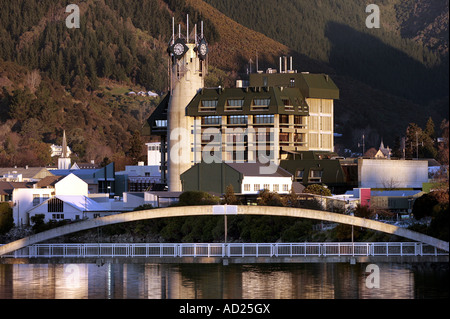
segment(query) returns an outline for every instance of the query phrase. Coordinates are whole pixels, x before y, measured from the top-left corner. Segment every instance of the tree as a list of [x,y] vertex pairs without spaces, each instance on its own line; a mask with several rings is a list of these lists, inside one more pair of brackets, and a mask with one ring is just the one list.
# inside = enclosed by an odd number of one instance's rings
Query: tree
[[283,202],[279,194],[275,192],[271,192],[265,189],[261,191],[260,192],[257,200],[257,204],[263,206],[283,206]]
[[130,144],[129,154],[135,164],[136,164],[142,154],[143,150],[143,146],[144,144],[141,138],[141,135],[139,131],[135,131],[131,139]]
[[226,188],[224,196],[224,204],[233,205],[238,205],[239,203],[239,201],[234,192],[234,189],[232,185],[231,184],[226,187]]
[[185,206],[206,205],[214,205],[219,203],[219,199],[217,197],[210,194],[206,192],[198,191],[187,191],[182,193],[179,197],[179,201],[178,205],[181,206]]
[[406,131],[406,137],[405,148],[406,158],[414,158],[418,156],[418,147],[419,143],[422,143],[422,139],[421,139],[423,134],[422,129],[415,123],[410,123]]
[[359,204],[358,204],[355,209],[354,211],[354,215],[357,217],[365,218],[369,218],[372,216],[373,212],[368,206],[363,206]]
[[8,203],[4,202],[0,204],[0,234],[3,234],[8,232],[14,225],[13,217],[12,213],[12,209]]
[[439,196],[438,192],[430,192],[432,193],[425,194],[415,200],[414,203],[412,213],[414,215],[415,219],[419,220],[425,217],[431,217],[433,214],[433,209],[438,203],[439,205]]
[[449,165],[449,121],[447,120],[443,120],[440,127],[442,132],[441,134],[443,141],[439,143],[438,150],[438,161],[443,165]]
[[332,195],[330,190],[324,185],[316,184],[312,184],[310,185],[309,185],[304,189],[303,193],[320,195],[323,196],[330,196]]
[[424,159],[425,158],[436,158],[437,156],[436,141],[435,126],[433,121],[431,117],[430,117],[427,122],[425,128],[423,132],[422,141],[423,139],[422,151]]

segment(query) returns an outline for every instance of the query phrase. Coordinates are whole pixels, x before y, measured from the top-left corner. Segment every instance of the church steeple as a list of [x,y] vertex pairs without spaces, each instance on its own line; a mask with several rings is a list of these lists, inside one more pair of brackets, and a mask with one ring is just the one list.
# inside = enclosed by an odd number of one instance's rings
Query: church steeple
[[63,133],[62,148],[62,156],[60,157],[64,158],[67,158],[67,147],[66,134],[64,129]]
[[65,129],[63,132],[62,149],[61,153],[61,157],[58,158],[58,169],[70,169],[71,165],[71,160],[68,156],[67,147],[67,143]]

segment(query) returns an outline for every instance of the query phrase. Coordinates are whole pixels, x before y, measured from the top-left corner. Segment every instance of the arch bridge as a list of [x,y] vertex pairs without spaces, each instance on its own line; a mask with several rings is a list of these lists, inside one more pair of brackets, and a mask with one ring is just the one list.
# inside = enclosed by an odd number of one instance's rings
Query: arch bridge
[[449,251],[449,242],[441,240],[403,228],[381,222],[368,219],[324,211],[299,208],[280,207],[268,206],[237,206],[226,205],[222,206],[189,206],[162,208],[117,214],[70,224],[32,235],[7,244],[0,247],[0,256],[34,244],[65,235],[104,226],[121,223],[150,219],[180,217],[214,215],[252,215],[292,217],[327,221],[361,227],[395,235],[430,245],[447,252]]

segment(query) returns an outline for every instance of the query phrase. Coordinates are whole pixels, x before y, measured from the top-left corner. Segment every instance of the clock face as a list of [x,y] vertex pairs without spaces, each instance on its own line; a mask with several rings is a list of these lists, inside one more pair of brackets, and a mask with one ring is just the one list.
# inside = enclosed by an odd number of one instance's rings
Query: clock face
[[176,43],[174,46],[173,50],[175,55],[179,56],[183,55],[183,54],[185,50],[184,45],[181,43]]
[[178,39],[170,48],[169,46],[169,52],[173,54],[177,59],[181,59],[184,54],[189,50],[182,39]]
[[202,39],[198,47],[199,58],[203,60],[205,59],[207,54],[208,54],[208,47],[206,42],[205,39]]
[[200,46],[199,51],[202,56],[205,56],[207,53],[207,48],[206,44],[202,43]]

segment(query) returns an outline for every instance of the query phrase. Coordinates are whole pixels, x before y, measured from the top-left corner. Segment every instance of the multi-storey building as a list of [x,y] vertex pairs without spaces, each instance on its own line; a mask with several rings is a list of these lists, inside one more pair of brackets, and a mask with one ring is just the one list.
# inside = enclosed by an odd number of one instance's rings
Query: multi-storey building
[[299,73],[290,69],[282,70],[280,65],[280,74],[270,68],[267,72],[251,73],[247,87],[227,88],[205,88],[203,85],[207,67],[206,58],[207,52],[204,36],[182,36],[180,31],[178,36],[174,35],[169,45],[170,61],[170,91],[147,121],[144,133],[161,136],[161,161],[162,181],[167,183],[170,191],[182,191],[180,176],[195,164],[203,162],[225,162],[272,163],[279,166],[281,160],[287,160],[304,151],[333,152],[334,100],[339,98],[339,90],[330,77],[324,74]]

